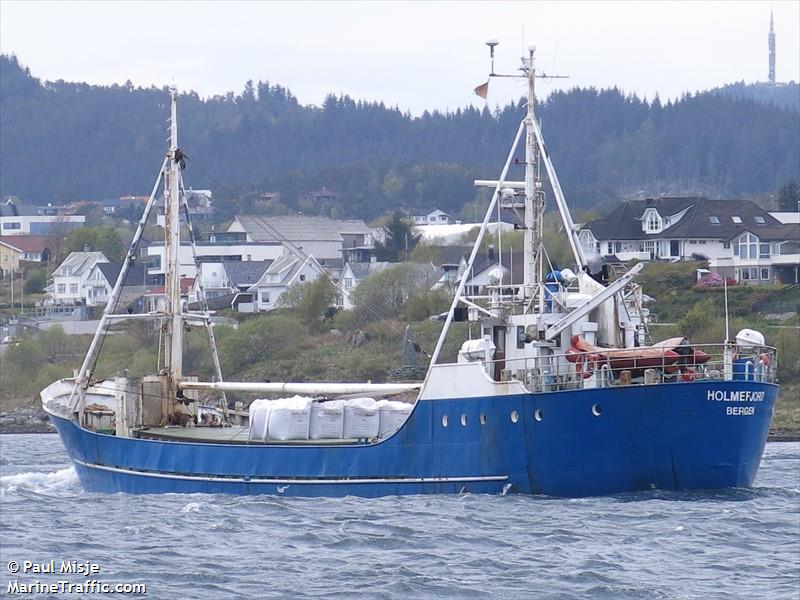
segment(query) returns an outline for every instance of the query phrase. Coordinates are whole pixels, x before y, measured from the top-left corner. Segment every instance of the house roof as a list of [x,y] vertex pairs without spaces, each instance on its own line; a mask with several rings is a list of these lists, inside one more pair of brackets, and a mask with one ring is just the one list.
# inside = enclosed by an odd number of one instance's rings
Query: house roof
[[[155,276],[147,276],[143,267],[135,263],[129,268],[123,286],[131,286],[154,285]],[[113,286],[118,276],[121,269],[121,264],[111,263],[100,263],[95,266],[103,275],[108,283]]]
[[[180,279],[181,295],[187,295],[194,284],[195,278],[183,277]],[[153,287],[148,289],[145,295],[150,296],[156,296],[165,294],[165,285]]]
[[[664,238],[695,238],[730,239],[746,230],[765,231],[781,227],[781,223],[765,210],[749,200],[733,200],[711,199],[700,197],[684,197],[625,201],[605,217],[587,223],[582,229],[589,229],[597,240],[638,240]],[[656,234],[648,234],[643,231],[641,222],[645,212],[648,208],[654,208],[662,218],[674,216],[686,211],[680,219]],[[759,223],[757,217],[764,222]]]
[[225,269],[231,284],[237,286],[246,285],[250,286],[258,282],[261,277],[264,273],[274,261],[272,260],[266,260],[264,261],[223,261],[223,268]]
[[254,241],[282,241],[286,239],[290,241],[331,241],[342,242],[342,234],[371,234],[372,230],[361,220],[335,220],[323,217],[295,215],[277,216],[240,215],[235,218]]
[[13,236],[9,236],[3,240],[7,243],[24,252],[41,252],[48,248],[52,245],[53,238],[49,236],[33,235],[15,235]]
[[[304,261],[292,254],[287,254],[276,259],[272,263],[265,271],[255,285],[262,287],[278,286],[280,287],[290,285],[299,271],[307,264],[315,265],[318,272],[322,272],[323,270],[320,264],[314,257],[309,255]],[[278,276],[277,280],[271,280],[274,275]]]
[[3,217],[32,216],[37,216],[37,212],[35,206],[29,205],[17,204],[10,200],[0,205],[0,216]]
[[393,264],[389,262],[356,262],[352,263],[347,263],[354,277],[357,281],[361,281],[370,275],[381,272]]
[[[507,251],[502,253],[502,264],[505,269],[511,271],[511,276],[506,275],[502,283],[511,284],[509,283],[522,284],[524,281],[524,254],[520,252],[509,252]],[[478,276],[482,273],[498,265],[498,260],[497,256],[490,259],[487,254],[476,258],[473,264],[471,279]]]
[[66,258],[58,267],[54,273],[55,276],[61,268],[68,267],[72,270],[71,275],[80,275],[93,267],[97,262],[109,262],[102,252],[96,251],[91,252],[71,252]]
[[0,239],[0,244],[1,244],[6,247],[19,253],[22,253],[22,249],[3,239]]

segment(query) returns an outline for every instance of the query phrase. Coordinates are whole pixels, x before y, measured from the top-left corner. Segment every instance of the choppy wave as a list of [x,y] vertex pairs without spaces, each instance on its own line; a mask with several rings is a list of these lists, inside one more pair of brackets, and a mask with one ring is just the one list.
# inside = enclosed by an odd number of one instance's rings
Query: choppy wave
[[79,479],[74,467],[68,467],[52,472],[25,472],[0,476],[0,492],[11,493],[23,490],[45,495],[58,495],[66,492],[73,493],[80,491]]
[[147,598],[217,600],[227,598],[408,598],[612,599],[789,598],[796,600],[800,589],[800,444],[769,444],[755,489],[705,492],[650,492],[568,500],[542,497],[477,495],[318,499],[171,494],[144,496],[83,493],[56,436],[7,436],[3,448],[7,464],[0,466],[0,501],[7,510],[0,510],[0,566],[9,560],[76,559],[98,562],[104,579],[148,583]]

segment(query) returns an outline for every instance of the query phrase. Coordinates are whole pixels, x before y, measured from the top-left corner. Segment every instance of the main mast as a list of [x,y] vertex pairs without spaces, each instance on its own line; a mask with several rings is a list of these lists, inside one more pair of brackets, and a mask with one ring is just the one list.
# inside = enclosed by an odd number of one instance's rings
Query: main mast
[[524,278],[525,299],[534,297],[539,291],[542,275],[542,237],[544,200],[540,176],[538,145],[534,126],[535,120],[535,77],[534,58],[535,48],[531,47],[527,58],[522,59],[522,71],[526,76],[528,85],[527,94],[527,113],[524,121],[526,132],[525,167],[524,257],[525,263]]
[[177,130],[176,89],[171,89],[170,145],[165,178],[165,316],[164,322],[165,344],[165,366],[167,370],[169,390],[172,397],[177,396],[178,384],[182,378],[182,362],[183,330],[180,277],[180,165],[182,157],[178,144]]

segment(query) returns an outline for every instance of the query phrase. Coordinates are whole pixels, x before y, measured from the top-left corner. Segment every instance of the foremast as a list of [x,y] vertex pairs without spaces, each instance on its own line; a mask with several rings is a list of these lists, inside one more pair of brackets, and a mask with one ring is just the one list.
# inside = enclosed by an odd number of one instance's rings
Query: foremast
[[182,378],[183,322],[181,295],[180,256],[180,171],[183,160],[182,152],[178,146],[176,91],[173,87],[171,91],[170,141],[167,165],[165,172],[165,293],[164,320],[165,360],[164,365],[167,372],[169,393],[172,398],[177,396],[179,384]]

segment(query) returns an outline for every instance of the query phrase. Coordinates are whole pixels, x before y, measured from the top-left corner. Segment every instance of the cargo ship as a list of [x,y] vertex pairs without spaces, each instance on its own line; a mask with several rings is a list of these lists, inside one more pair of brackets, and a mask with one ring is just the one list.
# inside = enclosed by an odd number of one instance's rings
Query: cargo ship
[[[172,93],[169,147],[92,343],[76,377],[56,381],[41,392],[43,405],[57,429],[84,488],[94,492],[271,494],[289,496],[375,496],[440,493],[538,494],[567,497],[611,494],[655,489],[678,490],[748,487],[756,478],[777,396],[776,352],[757,331],[743,330],[714,345],[699,345],[681,337],[650,344],[641,288],[634,282],[643,265],[638,263],[612,280],[593,261],[579,239],[536,115],[534,50],[530,49],[516,75],[527,83],[527,107],[498,179],[475,181],[493,192],[475,243],[463,270],[422,382],[232,382],[223,378],[207,304],[192,312],[181,304],[178,254],[181,207],[187,208],[182,181],[183,152],[178,144],[177,97]],[[162,312],[117,315],[114,308],[153,206],[162,197],[165,208],[165,303]],[[103,338],[114,322],[132,319],[153,319],[161,326],[160,369],[151,376],[99,380],[94,371]],[[524,235],[524,277],[510,282],[501,264],[480,290],[465,288],[494,214],[499,210],[515,212]],[[204,324],[210,339],[216,374],[210,382],[183,372],[184,329],[187,324]],[[550,264],[544,244],[545,173],[572,255],[569,269]],[[454,363],[438,360],[453,321],[470,321],[471,339],[464,340]],[[225,393],[260,395],[245,411],[230,407]],[[302,249],[286,244],[287,251],[305,259]]]

